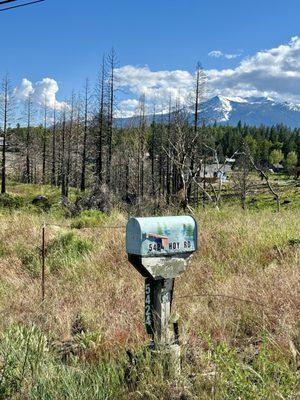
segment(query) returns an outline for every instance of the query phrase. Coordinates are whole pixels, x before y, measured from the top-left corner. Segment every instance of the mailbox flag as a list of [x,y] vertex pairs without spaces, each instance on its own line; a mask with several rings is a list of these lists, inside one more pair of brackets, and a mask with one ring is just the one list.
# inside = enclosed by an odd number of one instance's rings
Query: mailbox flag
[[169,241],[168,237],[163,237],[161,238],[162,242],[162,246],[163,248],[167,248],[169,243]]

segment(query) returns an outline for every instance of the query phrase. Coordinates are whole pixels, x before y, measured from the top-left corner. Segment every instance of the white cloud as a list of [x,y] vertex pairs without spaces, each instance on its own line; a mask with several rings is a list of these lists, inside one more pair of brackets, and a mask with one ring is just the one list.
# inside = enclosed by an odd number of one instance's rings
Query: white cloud
[[229,59],[233,59],[238,57],[241,55],[239,54],[225,54],[225,56],[224,54],[225,58]]
[[232,53],[234,54],[223,53],[222,51],[218,50],[213,50],[208,53],[208,56],[215,58],[219,58],[224,57],[227,59],[234,59],[242,55],[240,54],[242,53]]
[[293,37],[289,43],[271,49],[258,52],[254,56],[246,58],[235,69],[217,70],[213,70],[207,71],[211,90],[221,92],[224,94],[231,93],[242,96],[251,95],[260,95],[300,102],[300,37]]
[[[295,36],[288,43],[280,45],[274,48],[260,51],[250,57],[244,58],[235,68],[221,69],[211,69],[206,71],[207,78],[206,95],[211,96],[218,94],[231,97],[264,96],[300,104],[300,37]],[[171,70],[153,71],[147,66],[137,66],[127,65],[116,69],[117,84],[122,93],[122,99],[119,103],[118,115],[131,116],[135,114],[140,96],[146,94],[147,111],[152,110],[155,104],[157,113],[168,109],[169,99],[182,103],[186,103],[192,99],[194,87],[194,74],[184,70]],[[46,78],[34,83],[24,78],[15,92],[20,99],[25,99],[30,93],[37,104],[43,105],[46,98],[46,104],[50,107],[55,106],[59,110],[67,104],[56,99],[59,88],[57,83],[54,79]],[[234,54],[225,54],[218,50],[213,50],[211,56],[220,57],[235,58]]]
[[32,82],[31,83],[28,79],[24,78],[21,83],[19,87],[15,89],[15,93],[19,99],[25,99],[26,98],[34,92]]
[[[298,103],[300,103],[300,37],[293,37],[290,42],[271,49],[260,51],[253,56],[244,58],[236,68],[224,69],[213,69],[205,71],[207,76],[206,94],[208,97],[219,94],[230,97],[238,97],[261,96]],[[145,94],[148,103],[166,106],[171,95],[173,101],[178,100],[184,104],[191,98],[194,85],[194,77],[192,73],[183,70],[167,71],[153,71],[147,66],[142,67],[126,65],[117,70],[118,85],[127,92],[128,100],[121,102],[122,113],[127,111],[132,114],[137,104],[133,100],[137,101],[140,95]],[[215,57],[225,56],[220,50],[215,50]]]
[[169,98],[178,99],[180,101],[185,101],[187,95],[188,95],[193,84],[193,75],[187,71],[180,70],[168,71],[151,71],[148,66],[138,67],[127,65],[116,70],[117,85],[122,88],[137,96],[145,94],[147,101],[159,104],[165,103],[168,104]]
[[136,99],[127,99],[119,102],[118,107],[118,111],[116,114],[117,117],[132,117],[135,115],[139,105],[139,101]]
[[223,56],[223,53],[219,50],[214,50],[210,52],[209,51],[208,56],[215,58],[219,58]]
[[44,78],[41,80],[34,83],[25,78],[24,78],[19,86],[15,89],[15,93],[18,99],[25,100],[30,95],[31,95],[33,102],[39,105],[46,105],[47,107],[54,108],[54,107],[58,110],[62,109],[63,107],[67,107],[67,103],[63,102],[59,102],[56,98],[56,95],[59,89],[57,82],[51,78]]

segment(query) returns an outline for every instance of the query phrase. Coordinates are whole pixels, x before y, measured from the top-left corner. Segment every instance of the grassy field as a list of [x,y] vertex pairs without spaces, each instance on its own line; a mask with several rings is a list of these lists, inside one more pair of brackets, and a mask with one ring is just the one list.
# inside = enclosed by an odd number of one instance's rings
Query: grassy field
[[[116,209],[108,216],[96,211],[86,211],[73,218],[67,217],[59,204],[59,194],[56,189],[31,185],[9,184],[9,196],[0,198],[0,313],[0,399],[173,399],[250,399],[299,399],[300,335],[300,211],[299,187],[282,189],[282,201],[289,199],[281,208],[280,214],[275,212],[274,199],[267,193],[253,193],[249,200],[249,209],[243,212],[237,203],[223,204],[219,211],[211,207],[195,210],[200,232],[199,248],[188,270],[175,284],[174,311],[180,315],[180,338],[182,346],[182,373],[179,379],[164,376],[161,360],[151,361],[146,348],[148,342],[143,323],[144,281],[128,262],[125,250],[125,236],[126,214]],[[40,260],[41,226],[46,223],[47,256],[46,261],[46,299],[41,301],[41,264]],[[32,198],[39,193],[49,197],[50,209],[31,205]],[[135,366],[130,364],[125,350],[130,350],[136,357]]]

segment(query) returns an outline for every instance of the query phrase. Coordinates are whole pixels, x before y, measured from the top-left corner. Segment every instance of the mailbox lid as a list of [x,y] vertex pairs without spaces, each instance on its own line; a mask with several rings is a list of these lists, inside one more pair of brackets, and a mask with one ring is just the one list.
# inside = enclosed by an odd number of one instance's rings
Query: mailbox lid
[[145,257],[170,255],[188,253],[194,252],[197,248],[197,225],[195,219],[190,216],[168,216],[165,217],[130,218],[127,224],[126,233],[126,247],[127,253],[139,255]]

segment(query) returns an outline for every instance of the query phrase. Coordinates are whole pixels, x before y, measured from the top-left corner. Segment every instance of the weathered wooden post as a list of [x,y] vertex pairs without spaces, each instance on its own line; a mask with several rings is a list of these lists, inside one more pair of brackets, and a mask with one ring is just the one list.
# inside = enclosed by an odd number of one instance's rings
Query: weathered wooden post
[[41,251],[42,265],[42,269],[41,286],[42,298],[42,302],[44,302],[45,298],[45,255],[46,257],[45,250],[45,226],[46,228],[45,222],[42,227],[42,244]]
[[197,248],[197,223],[191,216],[180,216],[170,217],[164,217],[130,218],[127,224],[126,233],[126,248],[130,263],[146,278],[145,283],[145,322],[147,333],[151,336],[153,349],[158,352],[163,352],[169,355],[169,360],[173,365],[175,372],[180,373],[180,349],[178,337],[178,324],[174,325],[173,332],[170,328],[171,311],[174,285],[175,278],[179,277],[186,269],[193,253]]

